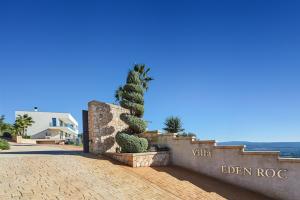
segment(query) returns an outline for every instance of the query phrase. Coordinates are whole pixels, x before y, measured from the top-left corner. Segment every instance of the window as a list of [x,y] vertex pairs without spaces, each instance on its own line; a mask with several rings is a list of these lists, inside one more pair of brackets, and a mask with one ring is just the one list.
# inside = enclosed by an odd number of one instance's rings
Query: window
[[52,126],[54,126],[55,128],[56,124],[56,118],[52,118]]

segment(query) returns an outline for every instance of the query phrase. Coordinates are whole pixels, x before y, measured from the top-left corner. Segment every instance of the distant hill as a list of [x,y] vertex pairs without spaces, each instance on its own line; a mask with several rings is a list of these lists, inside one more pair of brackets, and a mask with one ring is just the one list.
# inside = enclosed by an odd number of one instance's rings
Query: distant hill
[[300,142],[258,142],[238,141],[230,141],[228,142],[220,142],[217,144],[222,145],[246,145],[246,150],[255,151],[280,151],[280,156],[285,157],[295,157],[300,158]]

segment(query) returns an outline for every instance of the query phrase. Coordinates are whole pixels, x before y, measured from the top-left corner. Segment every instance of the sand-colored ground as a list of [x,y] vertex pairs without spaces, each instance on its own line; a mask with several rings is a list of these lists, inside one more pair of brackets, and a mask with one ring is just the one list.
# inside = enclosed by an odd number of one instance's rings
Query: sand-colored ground
[[8,151],[4,151],[0,152],[0,200],[15,199],[35,199],[39,200],[46,199],[59,199],[63,200],[92,199],[98,200],[103,199],[111,200],[116,199],[191,199],[205,200],[214,199],[263,200],[267,198],[240,188],[226,184],[204,176],[176,167],[144,168],[132,168],[122,165],[104,157],[97,157],[87,154],[81,153],[77,147],[48,145],[19,145],[13,144],[12,149]]

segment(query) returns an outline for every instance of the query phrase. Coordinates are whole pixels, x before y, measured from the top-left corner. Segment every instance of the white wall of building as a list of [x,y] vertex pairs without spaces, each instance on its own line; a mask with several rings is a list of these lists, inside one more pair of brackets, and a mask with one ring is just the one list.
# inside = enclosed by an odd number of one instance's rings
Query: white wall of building
[[[15,114],[16,119],[18,115],[22,115],[26,114],[32,118],[34,122],[33,125],[27,128],[27,134],[28,136],[32,136],[32,138],[45,138],[46,134],[46,132],[56,138],[59,138],[59,134],[55,134],[62,131],[63,131],[65,136],[65,133],[76,135],[78,134],[78,123],[72,115],[68,113],[45,112],[32,111],[16,111]],[[72,124],[75,130],[76,131],[70,130],[71,129],[65,127],[61,129],[59,120],[61,120],[65,123]],[[52,118],[56,118],[56,129],[52,124]]]

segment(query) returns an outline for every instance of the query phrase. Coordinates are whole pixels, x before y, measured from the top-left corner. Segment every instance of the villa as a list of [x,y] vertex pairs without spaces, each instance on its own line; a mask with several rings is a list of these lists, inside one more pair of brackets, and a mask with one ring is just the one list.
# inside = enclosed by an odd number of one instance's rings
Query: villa
[[15,111],[15,117],[26,114],[33,118],[34,123],[25,130],[25,134],[32,139],[38,139],[59,140],[74,140],[78,135],[78,123],[74,117],[70,113],[48,112],[42,112],[38,111],[36,107],[35,107],[34,111]]

